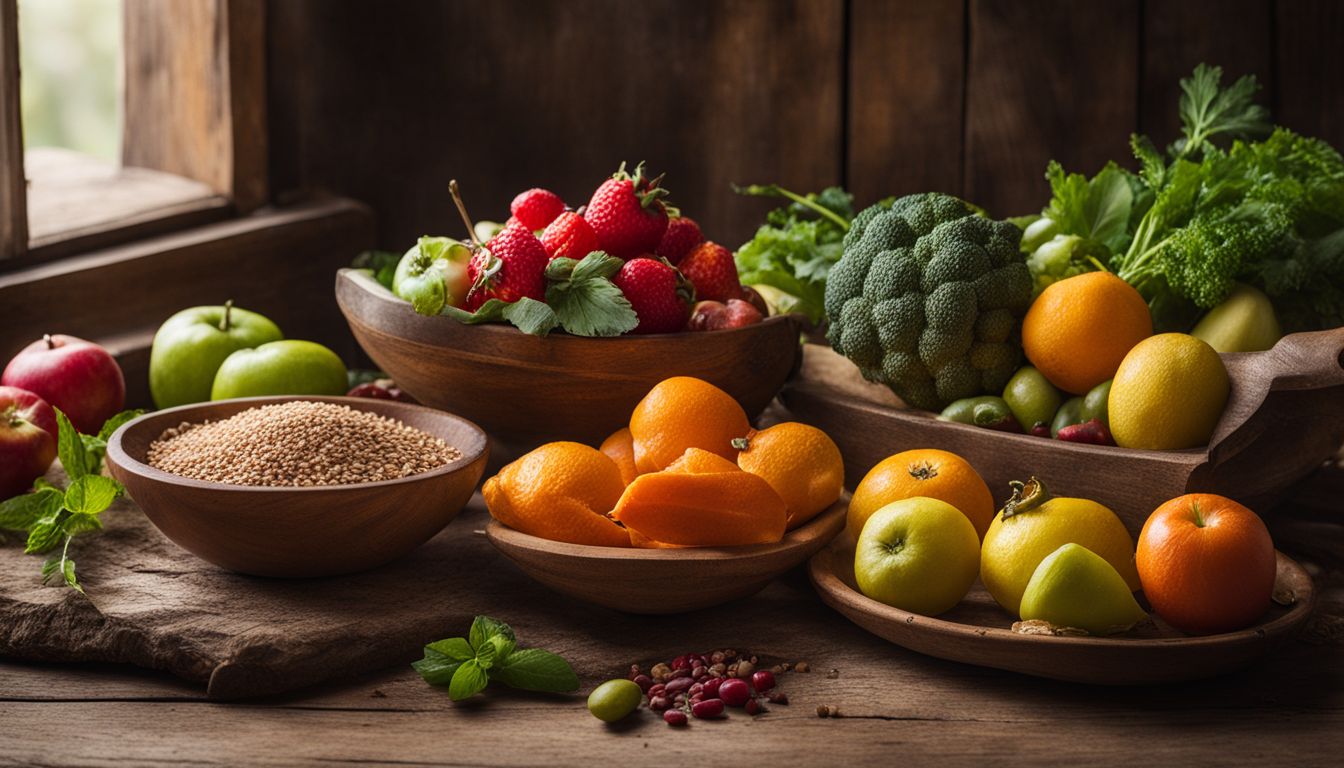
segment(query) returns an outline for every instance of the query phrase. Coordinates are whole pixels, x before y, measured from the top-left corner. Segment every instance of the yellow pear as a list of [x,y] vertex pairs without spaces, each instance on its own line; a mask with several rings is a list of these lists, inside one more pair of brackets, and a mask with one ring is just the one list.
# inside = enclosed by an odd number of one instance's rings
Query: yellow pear
[[1077,544],[1069,543],[1060,547],[1042,561],[1034,571],[1021,600],[1020,615],[1022,620],[1041,620],[1057,626],[1082,629],[1093,635],[1108,635],[1127,630],[1148,616],[1135,599],[1124,579],[1104,558]]

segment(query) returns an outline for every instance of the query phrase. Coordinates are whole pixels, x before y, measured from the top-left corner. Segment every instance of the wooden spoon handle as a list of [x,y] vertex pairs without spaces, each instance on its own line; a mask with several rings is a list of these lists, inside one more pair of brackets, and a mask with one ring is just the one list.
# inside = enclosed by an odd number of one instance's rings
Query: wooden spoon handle
[[1235,435],[1247,422],[1258,415],[1257,421],[1267,424],[1262,410],[1277,401],[1266,402],[1271,392],[1317,390],[1344,386],[1344,328],[1291,334],[1281,339],[1272,349],[1265,352],[1223,354],[1232,384],[1231,396],[1210,443],[1210,456],[1215,459],[1240,451],[1246,443],[1257,438],[1252,434]]

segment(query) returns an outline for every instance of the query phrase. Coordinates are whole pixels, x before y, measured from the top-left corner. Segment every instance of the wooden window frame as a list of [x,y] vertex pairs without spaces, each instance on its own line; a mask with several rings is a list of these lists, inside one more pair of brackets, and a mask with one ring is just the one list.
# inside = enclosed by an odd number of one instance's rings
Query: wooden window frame
[[164,172],[203,183],[215,193],[152,210],[137,209],[133,191],[126,193],[127,214],[109,223],[66,232],[35,242],[30,239],[21,115],[17,0],[0,0],[0,271],[221,220],[257,209],[268,201],[265,25],[267,0],[123,0],[125,82],[122,166]]

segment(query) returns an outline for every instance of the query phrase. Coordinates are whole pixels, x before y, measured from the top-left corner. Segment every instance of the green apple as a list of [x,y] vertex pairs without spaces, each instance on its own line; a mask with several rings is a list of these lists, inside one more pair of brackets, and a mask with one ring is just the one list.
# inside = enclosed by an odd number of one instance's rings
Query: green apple
[[234,352],[220,366],[213,383],[211,399],[218,400],[242,397],[303,394],[320,395],[343,395],[347,390],[347,370],[341,359],[328,348],[311,341],[283,340],[264,344],[253,349],[245,349]]
[[1081,545],[1068,542],[1042,560],[1033,573],[1021,600],[1019,612],[1021,619],[1045,621],[1056,626],[1082,629],[1093,635],[1102,636],[1126,630],[1147,617],[1146,612],[1139,606],[1125,580],[1108,561]]
[[417,313],[427,315],[438,315],[445,305],[459,307],[463,305],[470,284],[467,273],[472,251],[466,244],[444,237],[423,236],[403,255],[396,268],[392,281],[392,290],[397,296],[410,302]]
[[149,365],[149,383],[153,401],[159,409],[209,400],[216,373],[226,358],[235,352],[282,339],[283,335],[275,323],[260,314],[232,306],[232,301],[220,306],[199,306],[183,310],[170,317],[158,330],[153,340]]
[[948,611],[965,596],[979,574],[980,540],[973,525],[957,508],[945,502],[927,497],[913,497],[894,502],[879,509],[867,520],[858,538],[854,563],[856,583],[863,594],[882,603],[907,611],[932,616]]

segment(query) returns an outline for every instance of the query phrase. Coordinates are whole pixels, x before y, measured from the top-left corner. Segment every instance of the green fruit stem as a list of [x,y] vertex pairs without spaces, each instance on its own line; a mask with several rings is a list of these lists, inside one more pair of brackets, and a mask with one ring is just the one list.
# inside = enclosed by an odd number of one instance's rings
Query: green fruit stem
[[219,330],[222,332],[229,332],[231,325],[231,312],[233,303],[231,298],[224,303],[224,312],[219,325]]
[[1002,517],[1006,519],[1015,515],[1041,507],[1052,498],[1044,484],[1036,476],[1031,476],[1027,482],[1011,481],[1012,495],[1005,503],[1002,512]]

